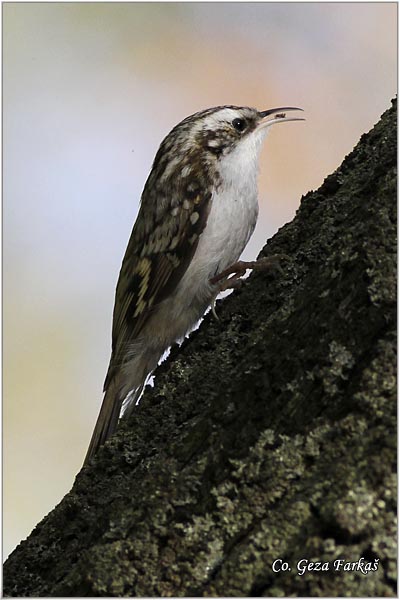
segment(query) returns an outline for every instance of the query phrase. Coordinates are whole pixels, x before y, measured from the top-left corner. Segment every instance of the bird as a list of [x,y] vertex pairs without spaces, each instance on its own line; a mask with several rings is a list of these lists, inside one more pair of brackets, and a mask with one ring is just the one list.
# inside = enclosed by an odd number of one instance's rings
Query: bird
[[104,397],[84,463],[86,465],[115,431],[121,415],[125,417],[131,414],[141,394],[146,381],[167,349],[175,342],[181,340],[195,327],[221,290],[234,287],[247,268],[256,268],[260,261],[245,263],[238,260],[255,228],[258,215],[258,193],[257,182],[260,150],[268,128],[276,123],[305,120],[299,117],[287,116],[285,112],[303,110],[295,107],[283,107],[260,111],[254,108],[225,105],[206,109],[189,116],[174,127],[161,143],[143,190],[139,210],[122,263],[116,289],[113,314],[111,358],[104,384]]

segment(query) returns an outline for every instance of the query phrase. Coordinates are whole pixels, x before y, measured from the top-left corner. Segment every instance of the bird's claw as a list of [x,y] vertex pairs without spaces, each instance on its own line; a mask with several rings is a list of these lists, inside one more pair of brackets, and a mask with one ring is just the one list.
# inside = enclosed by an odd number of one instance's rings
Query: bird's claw
[[[263,257],[255,261],[246,262],[244,261],[238,261],[217,275],[210,279],[211,284],[215,285],[221,282],[218,293],[225,291],[225,290],[239,287],[244,282],[241,278],[246,272],[247,269],[256,270],[265,270],[276,269],[283,275],[283,270],[280,264],[282,260],[290,260],[290,256],[283,254],[277,254],[267,257]],[[213,304],[213,313],[216,317],[215,309]],[[232,278],[228,276],[232,274]]]
[[210,283],[213,285],[218,285],[218,291],[214,296],[211,305],[211,311],[214,318],[218,321],[220,321],[215,309],[216,299],[219,294],[229,289],[236,289],[242,286],[244,282],[242,277],[248,269],[255,270],[265,270],[276,269],[283,275],[283,270],[280,264],[282,260],[290,260],[290,256],[282,254],[278,254],[267,257],[263,257],[255,261],[246,262],[244,261],[238,261],[217,275],[210,279]]
[[214,318],[218,321],[220,321],[220,320],[217,314],[215,309],[216,303],[216,296],[215,296],[212,302],[211,307],[211,311]]

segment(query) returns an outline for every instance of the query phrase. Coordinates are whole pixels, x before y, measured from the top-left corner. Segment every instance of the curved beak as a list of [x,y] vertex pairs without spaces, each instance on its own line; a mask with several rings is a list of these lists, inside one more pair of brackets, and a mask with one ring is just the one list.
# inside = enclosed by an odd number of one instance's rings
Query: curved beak
[[[256,128],[265,128],[271,125],[280,122],[299,121],[303,121],[306,119],[299,117],[287,117],[286,114],[287,111],[302,111],[303,109],[295,107],[281,107],[258,112],[261,118],[261,119]],[[272,116],[272,120],[268,118]]]

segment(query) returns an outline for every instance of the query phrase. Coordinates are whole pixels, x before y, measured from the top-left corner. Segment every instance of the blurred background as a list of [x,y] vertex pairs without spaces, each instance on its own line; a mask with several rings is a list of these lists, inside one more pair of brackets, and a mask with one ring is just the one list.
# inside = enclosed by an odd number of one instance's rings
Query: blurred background
[[178,121],[202,108],[223,104],[249,105],[262,109],[288,105],[305,108],[306,123],[281,124],[271,129],[260,160],[260,221],[244,256],[253,259],[269,237],[294,216],[302,194],[317,187],[388,108],[397,86],[397,4],[369,3],[3,3],[3,351],[3,412],[4,558],[61,499],[70,488],[85,455],[102,397],[102,386],[109,359],[111,322],[115,287],[120,265],[138,208],[141,191],[160,141]]

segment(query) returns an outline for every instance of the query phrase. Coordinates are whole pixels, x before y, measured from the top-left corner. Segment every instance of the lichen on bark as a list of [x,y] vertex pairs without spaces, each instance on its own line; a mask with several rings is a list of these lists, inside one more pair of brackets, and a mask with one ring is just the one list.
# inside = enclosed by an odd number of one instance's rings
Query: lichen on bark
[[[282,264],[283,272],[255,272],[242,288],[218,304],[219,323],[208,314],[199,329],[158,368],[154,388],[148,388],[132,419],[124,423],[92,464],[78,475],[71,491],[12,554],[4,565],[4,596],[396,596],[396,179],[396,101],[390,109],[319,189],[304,196],[294,220],[280,229],[264,248],[261,255],[285,254],[291,258]],[[367,563],[379,559],[379,569],[366,575],[358,571],[334,571],[334,560],[354,562],[363,557]],[[295,568],[300,559],[329,564],[329,571],[312,570],[300,576]],[[291,570],[274,573],[271,566],[277,558],[289,563]]]

